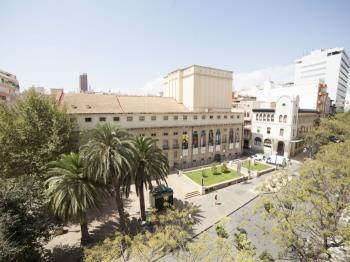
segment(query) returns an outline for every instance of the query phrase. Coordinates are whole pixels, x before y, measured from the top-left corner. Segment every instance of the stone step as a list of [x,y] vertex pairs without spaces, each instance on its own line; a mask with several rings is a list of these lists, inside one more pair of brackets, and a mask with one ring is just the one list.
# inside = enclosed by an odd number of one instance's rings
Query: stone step
[[186,199],[198,196],[200,195],[200,192],[196,190],[197,191],[193,191],[185,194],[185,199]]

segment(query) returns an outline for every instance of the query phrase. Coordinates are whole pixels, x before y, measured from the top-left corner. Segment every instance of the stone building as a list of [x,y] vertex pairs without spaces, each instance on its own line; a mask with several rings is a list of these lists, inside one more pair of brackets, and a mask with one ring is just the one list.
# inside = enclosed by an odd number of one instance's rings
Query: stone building
[[66,106],[68,111],[77,120],[77,127],[80,131],[91,129],[102,123],[110,122],[126,129],[136,136],[147,136],[156,139],[157,143],[169,160],[170,167],[174,169],[180,169],[207,164],[211,162],[233,159],[241,155],[243,141],[242,137],[243,129],[243,113],[232,111],[231,104],[232,72],[223,70],[194,65],[184,69],[177,70],[167,75],[164,79],[164,97],[140,96],[123,96],[111,94],[70,93],[66,94],[62,93],[57,96],[58,101]]
[[301,109],[299,107],[299,97],[292,97],[285,95],[279,98],[274,106],[267,108],[257,108],[253,109],[252,128],[251,127],[252,139],[252,148],[254,151],[263,153],[266,155],[272,155],[276,154],[288,157],[293,156],[303,150],[303,135],[308,131],[313,128],[319,117],[319,113],[317,110]]

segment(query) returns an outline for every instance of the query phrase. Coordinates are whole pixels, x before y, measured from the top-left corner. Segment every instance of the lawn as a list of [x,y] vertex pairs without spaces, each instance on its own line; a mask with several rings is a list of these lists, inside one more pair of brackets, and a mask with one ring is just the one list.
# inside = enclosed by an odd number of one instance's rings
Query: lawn
[[[250,170],[255,171],[261,171],[271,168],[271,167],[267,165],[260,162],[255,161],[255,165],[253,165],[253,161],[251,160],[250,166]],[[244,167],[248,169],[249,167],[249,160],[245,160],[247,161],[244,161],[243,166]]]
[[[238,177],[238,175],[235,171],[230,169],[225,173],[221,173],[220,166],[218,164],[217,169],[219,173],[215,174],[212,173],[211,168],[205,168],[204,171],[204,175],[203,179],[204,185],[205,186],[211,185]],[[185,175],[198,184],[201,185],[202,177],[202,169],[198,169],[200,170],[190,171],[192,172],[186,172]]]

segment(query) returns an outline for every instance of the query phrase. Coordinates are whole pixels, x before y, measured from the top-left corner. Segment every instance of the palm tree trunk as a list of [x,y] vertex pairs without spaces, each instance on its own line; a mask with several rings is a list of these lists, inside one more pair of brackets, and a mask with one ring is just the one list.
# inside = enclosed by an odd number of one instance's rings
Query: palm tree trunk
[[119,216],[119,220],[121,231],[125,233],[126,231],[126,226],[124,209],[123,202],[121,194],[121,187],[119,181],[115,186],[115,192],[116,204]]
[[88,225],[86,221],[86,219],[80,223],[81,229],[81,245],[84,245],[89,242],[91,238],[90,237],[88,230]]
[[145,205],[144,192],[143,187],[143,183],[140,183],[139,188],[139,200],[141,216],[142,221],[145,221],[146,219]]

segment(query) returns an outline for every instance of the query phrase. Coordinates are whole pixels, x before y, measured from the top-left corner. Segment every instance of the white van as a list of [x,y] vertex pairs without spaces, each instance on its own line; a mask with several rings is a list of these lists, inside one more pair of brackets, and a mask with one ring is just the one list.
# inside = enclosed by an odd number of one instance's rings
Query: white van
[[282,156],[276,155],[272,155],[268,157],[267,158],[266,163],[272,164],[275,165],[284,166],[288,163],[287,162],[288,159]]

